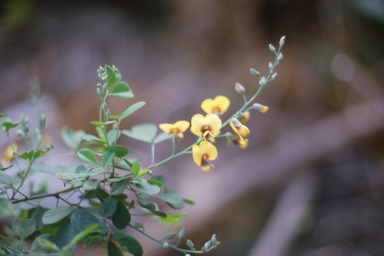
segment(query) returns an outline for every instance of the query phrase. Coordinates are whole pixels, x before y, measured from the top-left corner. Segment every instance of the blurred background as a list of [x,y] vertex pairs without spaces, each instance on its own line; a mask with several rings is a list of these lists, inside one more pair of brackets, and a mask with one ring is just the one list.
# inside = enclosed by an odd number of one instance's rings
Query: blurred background
[[[258,80],[250,75],[249,69],[254,68],[264,75],[268,73],[268,62],[274,60],[274,54],[269,51],[268,44],[272,43],[277,49],[280,38],[285,35],[284,58],[277,68],[278,78],[267,86],[256,101],[271,108],[266,115],[253,111],[248,126],[251,132],[247,149],[227,145],[223,139],[217,142],[219,157],[213,163],[216,167],[206,174],[194,163],[191,156],[183,156],[153,171],[167,175],[169,184],[181,195],[197,203],[182,210],[189,216],[180,223],[187,230],[186,235],[199,249],[215,232],[221,245],[207,255],[292,256],[350,255],[355,256],[382,255],[384,248],[384,93],[384,0],[287,0],[173,1],[169,0],[79,1],[1,0],[0,5],[0,112],[17,118],[25,112],[33,123],[37,109],[47,114],[47,131],[57,152],[65,149],[59,135],[63,126],[96,134],[89,122],[98,119],[99,100],[96,91],[98,66],[116,65],[135,94],[135,99],[108,101],[113,114],[121,112],[137,101],[147,101],[146,106],[122,122],[123,130],[140,123],[173,123],[182,119],[189,120],[195,113],[204,113],[199,106],[204,99],[224,95],[232,101],[224,120],[242,106],[243,99],[234,89],[236,81],[244,86],[249,97],[257,90]],[[179,255],[175,251],[165,250],[138,233],[132,233],[144,245],[145,255]],[[125,137],[119,141],[134,151],[134,156],[149,156],[149,146]],[[147,233],[159,238],[168,232],[175,232],[175,228],[150,222],[145,225]],[[162,142],[156,149],[156,160],[160,161],[171,153],[171,142]],[[41,100],[31,108],[30,93],[34,83],[41,84]],[[77,255],[106,255],[101,247],[79,248]],[[177,146],[179,150],[195,141],[195,136],[187,133]],[[7,144],[5,137],[0,137],[0,151],[4,150]],[[63,159],[55,158],[56,163],[65,164]]]

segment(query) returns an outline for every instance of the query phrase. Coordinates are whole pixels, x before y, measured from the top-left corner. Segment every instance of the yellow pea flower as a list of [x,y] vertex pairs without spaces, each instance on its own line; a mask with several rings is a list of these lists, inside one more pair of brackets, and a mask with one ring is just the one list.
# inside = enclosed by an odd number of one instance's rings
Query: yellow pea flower
[[218,154],[216,147],[211,143],[207,141],[203,141],[198,145],[194,145],[192,148],[193,159],[198,166],[201,166],[203,171],[209,171],[213,165],[207,162],[209,161],[206,160],[213,160],[217,158]]
[[[18,144],[15,142],[13,142],[12,145],[8,145],[6,149],[5,148],[4,156],[1,157],[0,160],[3,163],[9,163],[14,157],[14,152],[16,152],[17,152],[18,148]],[[13,145],[13,149],[12,148]],[[14,151],[12,150],[14,149]]]
[[204,116],[200,114],[196,114],[192,117],[191,122],[191,132],[197,136],[203,135],[206,139],[209,135],[213,137],[219,135],[222,123],[221,119],[215,114],[207,114],[204,118]]
[[[248,139],[244,139],[240,132],[238,128],[237,129],[232,121],[231,120],[230,125],[237,135],[237,138],[233,140],[232,141],[233,144],[240,146],[240,148],[246,148],[248,144]],[[249,129],[245,126],[243,125],[241,125],[247,129],[242,129],[243,134],[247,134],[248,136],[249,132]],[[245,136],[247,135],[243,135]]]
[[190,124],[188,121],[182,120],[181,121],[177,121],[177,122],[173,124],[163,123],[159,125],[159,128],[163,131],[172,135],[173,134],[174,134],[178,137],[176,138],[184,138],[183,133],[189,128]]
[[250,118],[250,111],[247,110],[240,114],[239,121],[244,124],[248,122]]
[[268,113],[266,112],[270,109],[266,106],[262,105],[258,103],[254,103],[256,104],[253,104],[253,108],[261,112],[262,113]]
[[216,99],[210,99],[212,98],[207,99],[202,102],[201,107],[207,114],[212,113],[219,115],[220,115],[224,114],[227,110],[230,104],[230,100],[227,97],[223,96],[218,96],[214,98]]

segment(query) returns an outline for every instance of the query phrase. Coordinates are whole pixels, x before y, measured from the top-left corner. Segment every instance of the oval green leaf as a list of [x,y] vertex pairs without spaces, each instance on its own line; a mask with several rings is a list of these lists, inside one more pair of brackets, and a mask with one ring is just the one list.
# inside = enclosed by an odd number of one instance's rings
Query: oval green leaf
[[120,249],[110,240],[109,240],[107,244],[107,246],[108,256],[124,256]]
[[122,229],[126,228],[129,224],[131,220],[131,216],[128,210],[124,204],[120,201],[118,201],[116,210],[112,217],[112,221],[116,228],[121,229]]
[[77,154],[79,157],[81,159],[86,162],[91,164],[98,165],[97,159],[96,156],[92,150],[88,149],[82,149],[78,151]]
[[118,195],[122,194],[127,187],[131,180],[132,179],[128,178],[119,181],[113,184],[111,188],[111,194],[114,195]]
[[160,188],[156,185],[149,183],[146,179],[142,179],[140,183],[134,185],[138,188],[138,189],[145,193],[150,195],[154,195],[160,192]]
[[138,102],[132,105],[124,111],[121,115],[120,119],[122,119],[130,115],[142,107],[146,104],[144,101],[139,101],[141,102]]
[[74,211],[71,216],[71,224],[76,234],[78,234],[94,223],[100,224],[99,220],[91,213],[85,210],[79,209],[78,209]]
[[114,232],[113,233],[112,237],[119,242],[120,246],[126,247],[129,253],[130,253],[135,256],[142,256],[143,254],[143,249],[140,243],[133,237],[127,234],[120,232],[116,232],[118,231]]
[[116,97],[123,98],[133,98],[134,96],[129,86],[126,82],[121,82],[117,84],[116,84],[112,90],[111,95],[112,95]]
[[118,200],[113,196],[108,196],[104,201],[101,206],[100,213],[101,216],[105,217],[109,217],[115,213],[116,212]]
[[54,208],[47,211],[46,211],[42,217],[42,221],[45,225],[55,223],[65,218],[71,214],[74,210],[75,209],[71,206],[62,206],[60,207]]
[[134,139],[139,140],[150,143],[153,141],[156,135],[158,130],[157,125],[156,125],[152,123],[144,123],[146,124],[141,124],[133,126],[132,126],[131,130],[123,130],[123,134]]

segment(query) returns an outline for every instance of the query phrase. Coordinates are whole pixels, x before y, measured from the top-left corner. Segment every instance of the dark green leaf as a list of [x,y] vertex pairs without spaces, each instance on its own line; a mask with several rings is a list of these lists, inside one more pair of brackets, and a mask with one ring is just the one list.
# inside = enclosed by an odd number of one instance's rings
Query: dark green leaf
[[43,226],[40,230],[41,233],[45,233],[50,234],[53,236],[57,234],[57,233],[62,227],[66,222],[67,224],[67,218],[65,218],[60,221],[55,223]]
[[183,198],[172,189],[168,187],[165,187],[165,191],[164,194],[155,196],[156,198],[165,201],[171,207],[178,210],[183,208],[185,204]]
[[157,180],[161,182],[165,187],[167,180],[167,178],[163,175],[159,174],[155,174],[152,176],[152,180]]
[[[71,216],[71,225],[73,228],[76,234],[78,234],[83,231],[92,224],[97,223],[95,224],[100,224],[99,220],[91,213],[87,211],[80,209],[78,209],[74,211]],[[95,230],[97,227],[96,225]]]
[[78,151],[77,154],[82,160],[91,164],[98,165],[98,162],[96,156],[92,150],[88,149],[82,149]]
[[47,210],[39,205],[39,206],[36,207],[32,215],[32,219],[34,219],[36,223],[36,229],[41,229],[44,225],[44,223],[42,221],[42,217]]
[[15,230],[17,234],[20,238],[24,239],[30,236],[36,229],[36,221],[33,219],[25,219],[23,220],[19,220],[15,226],[13,228],[14,232]]
[[108,239],[107,237],[99,235],[89,235],[86,239],[85,241],[86,247],[100,242],[105,241]]
[[108,256],[124,256],[120,249],[110,240],[109,240],[107,244],[107,246]]
[[166,218],[167,216],[167,214],[163,212],[159,211],[155,211],[157,210],[151,212],[153,213],[153,214],[163,218]]
[[98,187],[100,183],[100,180],[90,179],[86,181],[83,185],[83,189],[86,191],[92,190],[96,190]]
[[142,198],[141,197],[138,201],[138,202],[140,205],[142,207],[150,211],[155,211],[156,209],[156,205],[154,203]]
[[114,214],[117,208],[117,206],[118,200],[113,196],[108,196],[103,202],[100,211],[100,215],[104,217],[109,217]]
[[[72,246],[78,244],[76,243],[88,236],[89,234],[94,233],[94,231],[98,228],[99,224],[100,223],[95,223],[93,224],[88,226],[74,237],[71,241],[66,247],[72,247]],[[67,249],[69,248],[65,248]]]
[[147,123],[145,124],[141,124],[133,126],[132,126],[131,130],[122,130],[123,134],[134,139],[144,141],[150,143],[153,141],[156,135],[158,130],[157,125],[151,123]]
[[121,82],[117,84],[116,84],[112,90],[111,95],[121,98],[133,98],[134,96],[129,86],[126,82]]
[[[53,241],[56,246],[62,249],[64,247],[71,242],[71,241],[76,235],[76,234],[72,226],[68,223],[66,223],[57,233],[54,237]],[[76,245],[73,245],[68,251],[70,255],[73,255],[76,249]]]
[[49,210],[45,212],[42,218],[42,222],[45,224],[49,224],[57,222],[65,218],[71,214],[74,210],[75,209],[71,206],[63,206],[55,208]]
[[118,201],[116,210],[112,217],[112,221],[116,228],[121,229],[122,229],[126,228],[129,224],[131,220],[131,216],[128,210],[121,201]]
[[130,180],[132,179],[128,178],[119,181],[113,184],[111,188],[111,194],[114,195],[118,195],[122,194],[127,187],[127,186],[130,182]]
[[95,191],[96,195],[100,201],[100,202],[104,202],[104,201],[109,195],[106,191],[100,188],[99,188]]
[[112,237],[120,243],[120,246],[123,246],[127,248],[128,252],[135,256],[142,256],[143,254],[143,249],[140,243],[133,237],[127,234],[120,232],[113,232],[113,233]]

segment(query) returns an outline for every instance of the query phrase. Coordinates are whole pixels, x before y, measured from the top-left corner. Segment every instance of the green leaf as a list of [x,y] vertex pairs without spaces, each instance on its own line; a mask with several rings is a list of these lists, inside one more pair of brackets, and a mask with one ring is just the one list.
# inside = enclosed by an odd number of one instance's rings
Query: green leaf
[[115,152],[115,156],[119,158],[122,158],[128,155],[129,153],[129,149],[127,147],[123,146],[118,146],[118,145],[116,146],[110,146],[106,147],[106,150],[113,150]]
[[110,240],[109,240],[107,244],[107,246],[108,256],[124,256],[120,249]]
[[15,153],[15,156],[18,156],[16,157],[24,159],[28,161],[34,160],[33,159],[35,151],[33,150],[29,151],[28,151],[21,153],[23,154],[19,154]]
[[163,183],[157,180],[150,179],[146,180],[150,183],[155,185],[159,187],[160,188],[164,187],[163,186]]
[[139,101],[141,102],[138,102],[132,105],[128,108],[121,114],[119,119],[122,119],[130,115],[135,112],[146,104],[144,101]]
[[186,214],[180,213],[168,213],[166,217],[164,218],[160,218],[160,221],[166,224],[171,224],[177,227],[180,227],[180,218],[185,218],[187,217]]
[[93,142],[104,144],[106,143],[106,142],[95,136],[90,134],[85,134],[80,137],[83,140]]
[[116,84],[112,90],[111,95],[112,95],[116,97],[123,98],[133,98],[134,96],[129,86],[126,82],[121,82],[117,84]]
[[[99,223],[95,223],[93,224],[88,226],[82,231],[76,235],[66,247],[70,247],[77,244],[77,242],[78,242],[86,237],[90,234],[94,232],[99,226]],[[74,227],[73,227],[76,233],[77,233]]]
[[159,211],[155,211],[157,210],[151,212],[153,213],[153,214],[163,218],[167,217],[167,214],[163,212]]
[[36,229],[41,229],[44,225],[44,223],[42,221],[42,217],[47,210],[39,205],[39,206],[36,207],[33,213],[31,218],[35,220],[36,224]]
[[107,75],[107,80],[106,80],[109,92],[111,90],[112,86],[121,80],[121,75],[119,70],[115,67],[111,67],[107,65],[106,64],[105,68]]
[[191,200],[183,198],[183,199],[186,204],[195,205],[195,202]]
[[98,162],[96,156],[92,150],[88,149],[82,149],[78,151],[77,154],[79,157],[81,159],[86,162],[91,164],[98,165]]
[[68,128],[69,127],[63,127],[61,131],[61,137],[63,141],[69,148],[73,149],[77,149],[80,144],[81,140],[81,136],[85,134],[86,133],[82,130],[74,131]]
[[13,205],[10,200],[9,200],[5,198],[0,198],[0,217],[5,217],[14,216],[15,214],[15,209]]
[[40,230],[41,233],[47,233],[52,235],[53,236],[57,234],[57,233],[62,227],[68,221],[67,218],[65,218],[60,221],[55,223],[43,226]]
[[46,146],[41,149],[37,150],[34,154],[34,159],[35,159],[48,152],[52,150],[53,150],[53,145],[48,145]]
[[115,231],[117,232],[113,232],[112,237],[119,242],[120,246],[123,246],[127,248],[128,252],[135,256],[142,256],[143,254],[143,249],[140,243],[133,237],[127,234],[120,232]]
[[139,162],[137,162],[133,164],[132,169],[132,173],[133,177],[136,177],[141,169],[141,163]]
[[153,143],[156,144],[166,140],[172,139],[172,137],[169,133],[161,132],[163,133],[158,134],[154,140]]
[[97,190],[95,190],[96,195],[99,200],[101,201],[99,202],[104,202],[105,200],[109,195],[107,192],[99,187]]
[[107,144],[107,140],[104,133],[103,129],[100,127],[96,127],[96,130],[100,139],[103,141],[104,141],[105,144]]
[[19,122],[14,123],[10,122],[3,122],[1,125],[4,131],[8,132],[10,129],[15,127],[19,125]]
[[147,123],[145,124],[141,124],[133,126],[132,126],[131,130],[122,130],[123,134],[134,139],[139,140],[150,143],[153,141],[156,135],[158,130],[157,125],[151,123]]
[[144,175],[150,171],[149,169],[142,169],[144,170],[140,170],[138,176],[142,177]]
[[115,155],[115,151],[112,149],[106,149],[106,150],[102,158],[102,164],[104,171],[108,166],[113,160]]
[[16,231],[17,234],[20,238],[25,239],[31,235],[36,229],[36,221],[33,219],[25,219],[23,220],[19,220],[16,225],[13,226],[13,230]]
[[107,237],[99,235],[89,235],[84,242],[85,242],[85,247],[87,247],[94,244],[105,241],[108,239]]
[[163,175],[159,174],[155,174],[152,176],[152,180],[157,180],[161,182],[165,187],[167,180],[167,178]]
[[164,194],[160,195],[156,195],[155,198],[165,201],[170,207],[174,209],[179,210],[183,208],[185,204],[184,199],[172,189],[168,187],[165,187],[165,191]]
[[113,196],[108,196],[103,202],[100,211],[100,215],[104,217],[109,217],[115,213],[116,212],[118,200]]
[[145,193],[150,195],[154,195],[160,192],[160,188],[156,185],[149,183],[146,179],[142,179],[140,183],[134,185],[138,188],[138,189]]
[[109,144],[109,145],[113,145],[116,141],[121,135],[121,131],[117,129],[113,129],[109,131],[107,135],[108,140]]
[[104,126],[109,124],[116,123],[116,121],[100,122],[102,121],[91,121],[90,123],[93,125],[100,127],[100,126]]
[[4,117],[5,115],[1,113],[0,114],[0,118]]
[[[73,228],[76,234],[77,234],[85,230],[92,224],[97,223],[95,224],[100,224],[99,220],[91,213],[85,210],[79,209],[77,209],[72,213],[71,218],[71,225]],[[95,228],[96,228],[99,226],[97,225]]]
[[122,229],[126,228],[129,224],[131,220],[131,216],[128,210],[121,201],[118,201],[116,210],[112,217],[112,221],[116,228],[121,229]]
[[91,179],[87,180],[83,185],[83,188],[85,191],[96,190],[98,187],[100,183],[100,180]]
[[142,198],[141,197],[138,201],[138,202],[140,205],[142,207],[150,211],[155,211],[156,209],[156,205],[154,203]]
[[[67,222],[64,225],[55,235],[53,240],[55,245],[60,248],[63,249],[66,245],[70,244],[71,240],[76,236],[76,234],[72,226]],[[68,250],[67,250],[70,255],[73,255],[76,249],[76,245],[74,245]]]
[[55,208],[49,210],[45,212],[42,218],[42,222],[45,224],[51,224],[59,221],[65,218],[71,214],[74,210],[75,209],[71,206],[63,206]]
[[128,178],[119,181],[113,184],[111,188],[111,194],[114,195],[118,195],[122,194],[127,187],[131,180],[132,179]]
[[0,184],[3,184],[12,185],[12,180],[10,176],[6,173],[4,171],[0,171]]
[[51,252],[52,251],[57,252],[61,252],[61,251],[53,242],[53,236],[49,234],[40,234],[33,242],[31,248],[31,254],[34,255],[52,255]]

